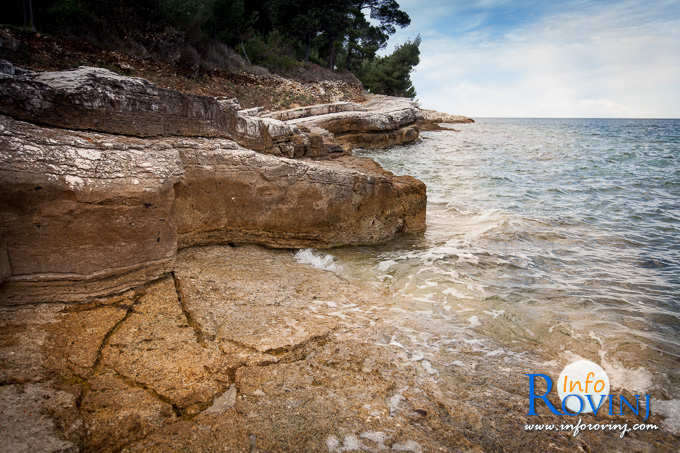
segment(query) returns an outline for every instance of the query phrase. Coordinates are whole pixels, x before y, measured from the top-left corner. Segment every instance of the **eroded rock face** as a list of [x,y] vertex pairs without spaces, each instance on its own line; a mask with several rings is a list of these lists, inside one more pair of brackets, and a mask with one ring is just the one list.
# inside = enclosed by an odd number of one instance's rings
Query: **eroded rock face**
[[141,137],[176,136],[229,138],[251,149],[266,153],[292,157],[306,155],[310,139],[294,126],[273,119],[261,118],[239,113],[240,107],[237,102],[206,96],[190,95],[158,87],[145,79],[123,76],[103,68],[83,67],[66,71],[44,72],[16,71],[9,63],[11,71],[6,69],[0,75],[0,112],[18,119],[51,126],[77,130],[87,130]]
[[173,138],[148,139],[44,128],[0,116],[0,227],[12,273],[0,288],[0,301],[6,305],[35,301],[72,301],[118,292],[146,283],[170,271],[178,247],[231,242],[251,242],[276,247],[330,247],[349,244],[371,244],[387,241],[399,233],[424,231],[426,196],[424,184],[412,177],[393,175],[367,159],[345,156],[330,160],[284,159],[247,150],[227,139]]
[[[174,185],[183,173],[177,149],[182,143],[176,143],[172,149],[167,141],[149,142],[127,137],[80,133],[38,127],[0,115],[0,234],[6,242],[12,276],[0,290],[2,304],[32,297],[39,300],[78,300],[91,296],[118,292],[154,279],[171,269],[177,246],[176,229],[173,213]],[[14,287],[12,294],[4,292],[7,286]]]
[[0,108],[2,112],[20,119],[69,129],[92,130],[144,137],[173,135],[226,137],[237,116],[234,108],[223,108],[213,97],[185,95],[175,91],[157,87],[145,79],[122,76],[103,68],[81,67],[73,70],[49,72],[31,72],[21,75],[7,75],[0,78]]
[[366,103],[358,105],[348,103],[338,107],[324,109],[321,114],[308,114],[306,110],[298,109],[293,112],[278,112],[285,118],[290,116],[295,117],[286,122],[308,128],[319,128],[327,131],[333,135],[335,140],[347,149],[355,147],[372,148],[381,148],[414,142],[418,137],[418,130],[415,126],[418,110],[416,105],[411,99],[372,95]]
[[201,149],[181,153],[184,164],[185,175],[176,187],[176,215],[180,247],[201,244],[233,242],[251,242],[276,247],[329,247],[351,244],[369,244],[383,242],[402,232],[419,232],[425,229],[425,185],[411,177],[396,177],[369,160],[350,156],[324,161],[273,159],[263,155],[246,151],[225,152],[217,149]]

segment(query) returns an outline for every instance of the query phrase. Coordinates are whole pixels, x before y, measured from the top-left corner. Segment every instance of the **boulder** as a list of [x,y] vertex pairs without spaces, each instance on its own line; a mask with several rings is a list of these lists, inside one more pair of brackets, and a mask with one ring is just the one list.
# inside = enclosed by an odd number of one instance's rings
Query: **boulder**
[[279,248],[300,247],[330,247],[353,244],[373,244],[387,241],[402,232],[422,232],[425,227],[426,192],[424,183],[407,176],[394,176],[369,159],[347,156],[322,160],[281,158],[248,150],[227,139],[177,138],[144,138],[44,128],[0,115],[0,235],[6,243],[7,263],[11,263],[11,274],[0,288],[0,304],[17,304],[35,301],[79,301],[89,297],[120,292],[158,278],[171,270],[178,249],[200,244],[222,244],[232,242],[251,242]]

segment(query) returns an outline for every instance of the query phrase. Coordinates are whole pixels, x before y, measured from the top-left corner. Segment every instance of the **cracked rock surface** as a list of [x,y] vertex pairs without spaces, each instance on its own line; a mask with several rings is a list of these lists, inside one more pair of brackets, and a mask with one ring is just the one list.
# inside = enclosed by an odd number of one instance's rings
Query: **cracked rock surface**
[[[451,322],[399,309],[398,298],[297,262],[291,251],[265,249],[252,245],[195,247],[180,251],[171,274],[118,296],[93,299],[88,304],[36,304],[19,307],[0,307],[0,430],[6,451],[95,452],[170,452],[413,451],[570,451],[587,447],[595,451],[627,451],[672,449],[678,438],[664,431],[628,435],[623,439],[598,432],[584,432],[577,437],[562,433],[518,433],[526,418],[526,389],[518,379],[539,363],[512,362],[500,373]],[[544,415],[544,423],[560,423],[558,418]],[[655,414],[649,422],[660,423]]]

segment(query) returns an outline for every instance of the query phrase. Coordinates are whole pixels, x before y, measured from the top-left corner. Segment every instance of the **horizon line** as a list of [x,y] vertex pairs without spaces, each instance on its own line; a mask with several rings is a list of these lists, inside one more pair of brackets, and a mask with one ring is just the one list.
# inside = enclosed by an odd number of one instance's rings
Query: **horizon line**
[[626,120],[680,120],[680,117],[618,117],[596,116],[585,116],[581,117],[577,116],[484,116],[462,115],[473,119],[477,118],[482,119],[603,119]]

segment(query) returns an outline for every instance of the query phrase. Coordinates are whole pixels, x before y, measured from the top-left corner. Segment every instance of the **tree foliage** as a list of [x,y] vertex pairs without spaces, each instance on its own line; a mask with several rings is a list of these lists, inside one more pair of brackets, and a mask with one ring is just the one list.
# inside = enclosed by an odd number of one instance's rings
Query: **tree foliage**
[[199,45],[209,39],[220,41],[230,46],[256,64],[263,64],[273,69],[284,69],[296,60],[312,61],[332,69],[346,69],[355,73],[374,92],[414,95],[409,75],[418,58],[419,39],[403,45],[394,54],[384,57],[376,56],[397,28],[410,25],[410,17],[400,7],[396,0],[335,0],[331,2],[316,0],[11,0],[13,4],[8,13],[15,23],[27,26],[25,9],[30,2],[33,13],[31,21],[38,30],[76,35],[97,35],[100,41],[116,36],[120,37],[162,30],[171,27],[183,33],[190,44]]
[[368,90],[375,93],[413,98],[416,94],[410,76],[412,70],[419,62],[419,47],[421,40],[418,36],[415,40],[407,42],[401,45],[391,54],[387,56],[364,60],[358,72],[358,76]]

